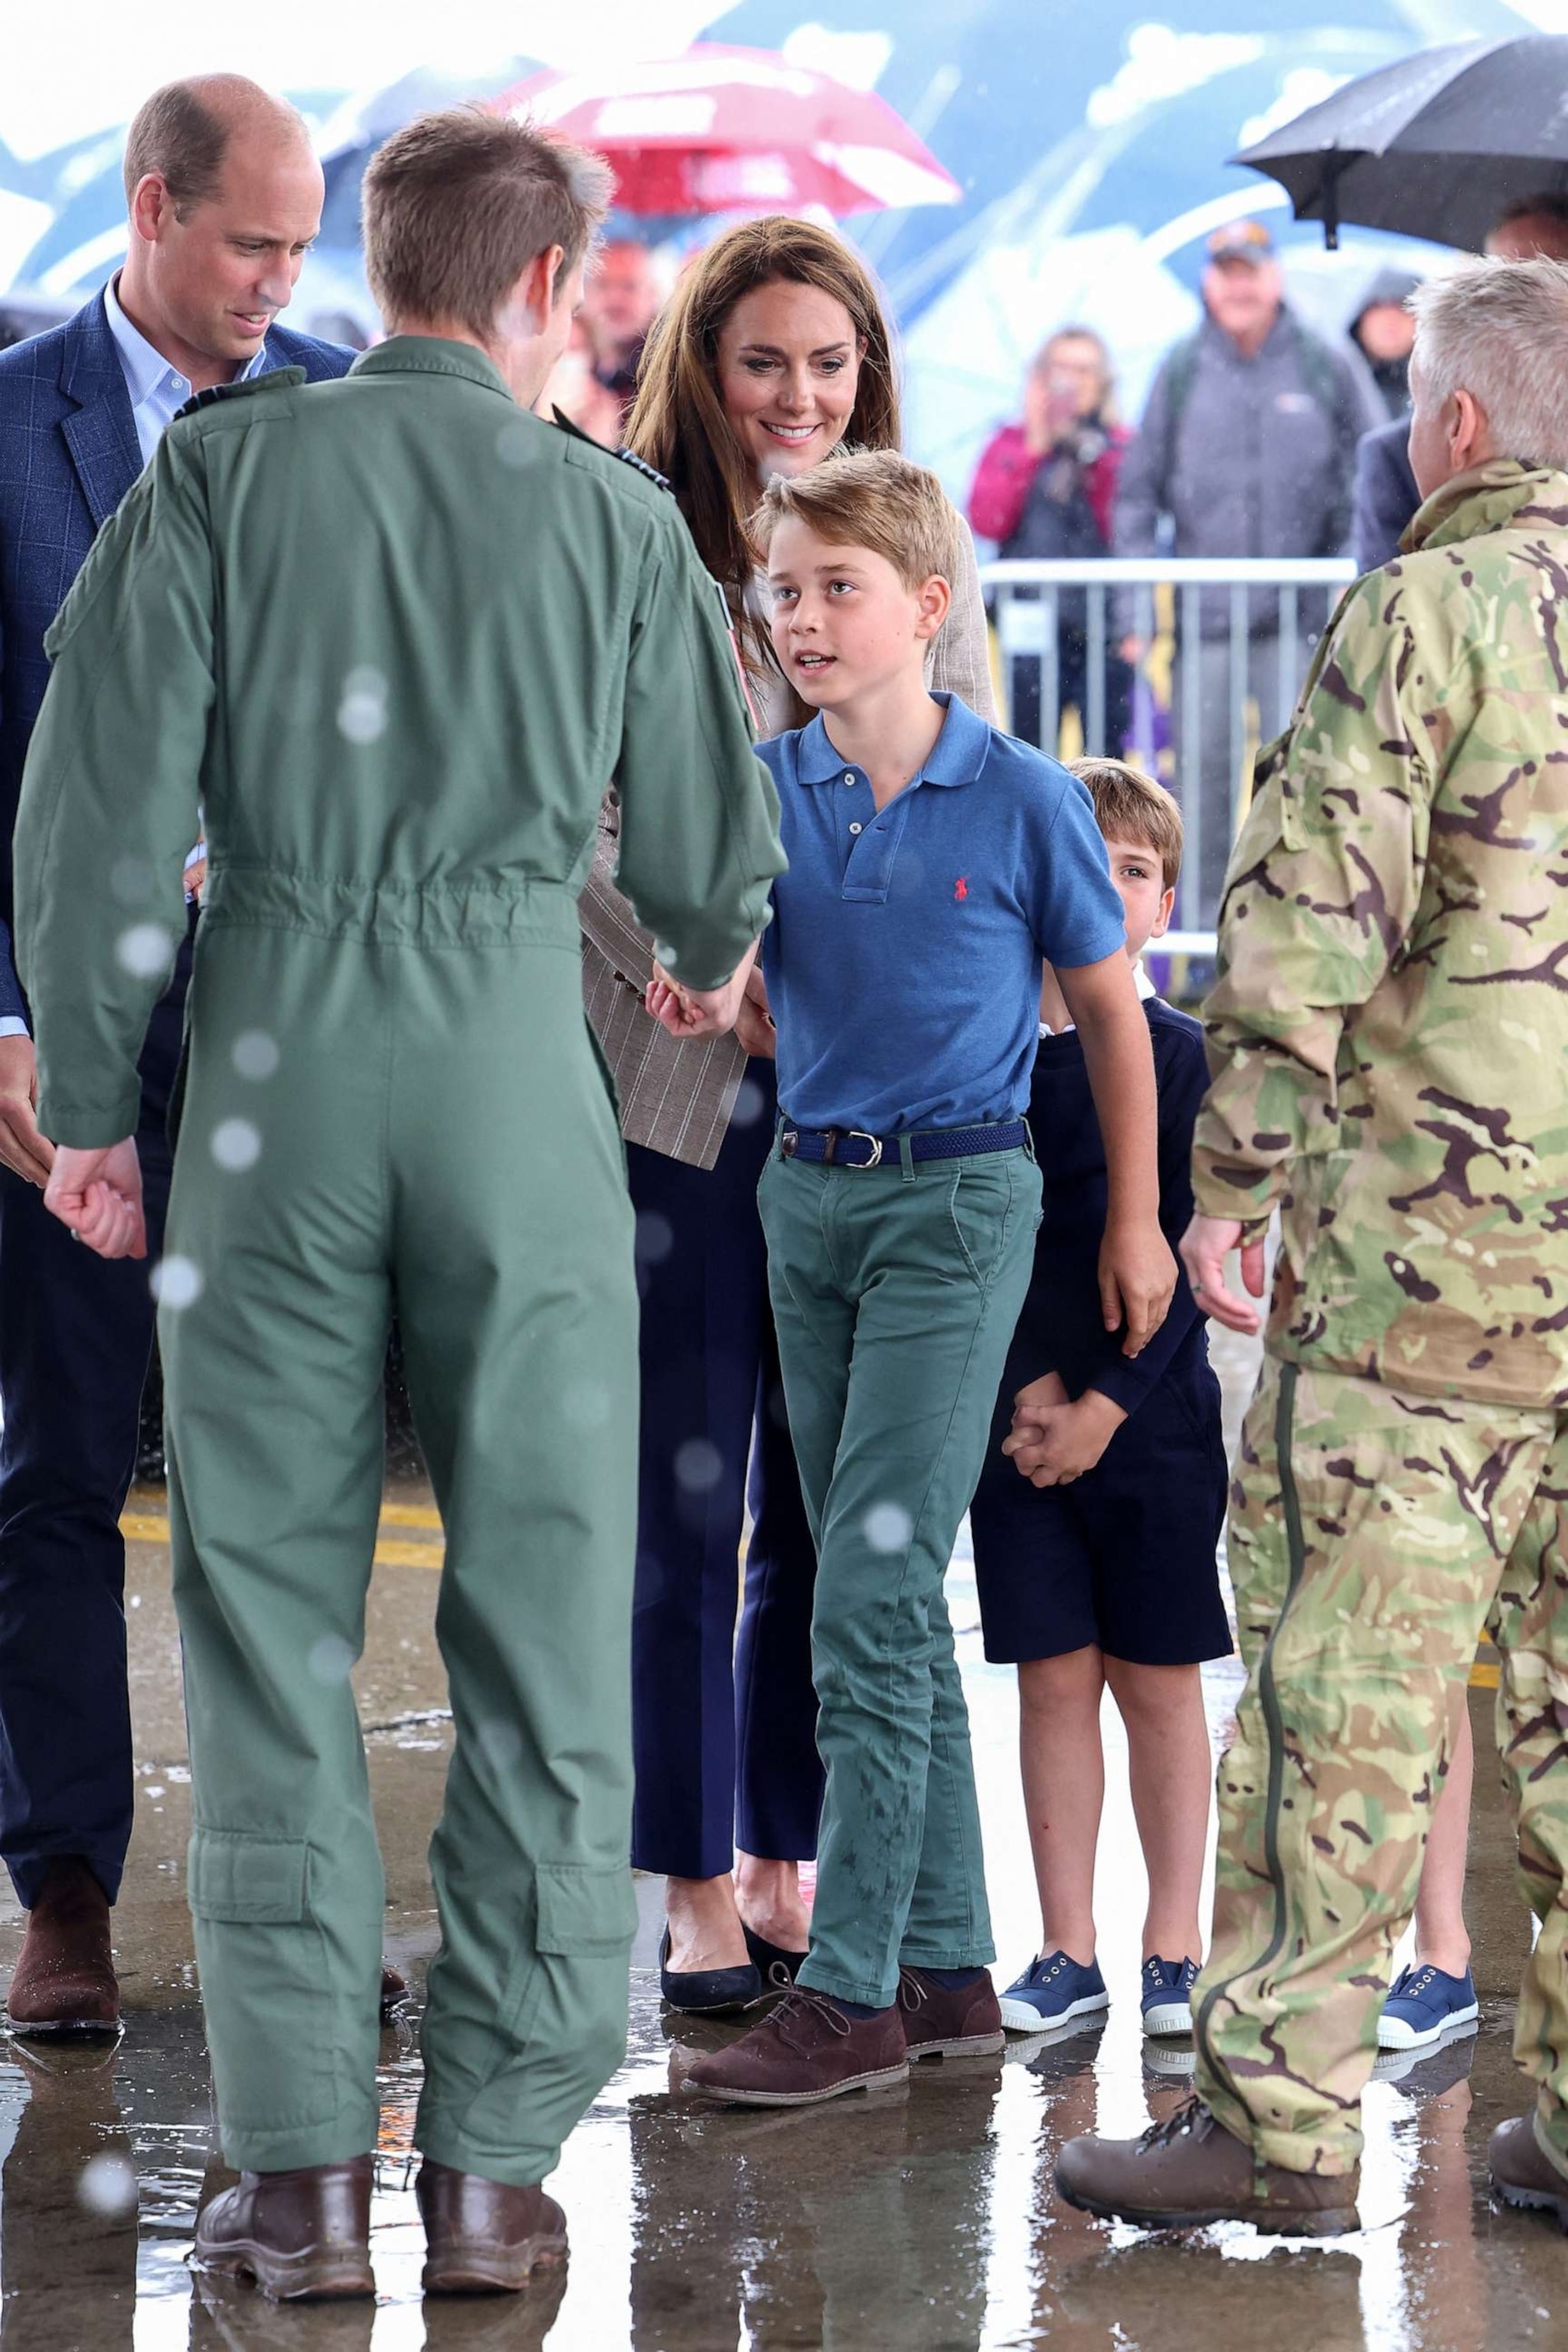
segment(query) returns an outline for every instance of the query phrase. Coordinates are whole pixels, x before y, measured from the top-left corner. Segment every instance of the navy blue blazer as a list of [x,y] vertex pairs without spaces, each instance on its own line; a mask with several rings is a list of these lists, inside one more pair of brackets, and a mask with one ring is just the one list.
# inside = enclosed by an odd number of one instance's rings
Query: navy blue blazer
[[1363,437],[1357,446],[1353,495],[1352,549],[1358,573],[1380,569],[1397,554],[1399,540],[1422,502],[1408,457],[1409,417],[1401,417]]
[[[121,360],[100,293],[64,324],[0,352],[0,1017],[26,1013],[11,952],[12,839],[26,755],[49,674],[43,640],[101,527],[142,470],[142,460]],[[265,367],[300,366],[311,380],[342,376],[353,363],[354,352],[273,325],[265,341]]]

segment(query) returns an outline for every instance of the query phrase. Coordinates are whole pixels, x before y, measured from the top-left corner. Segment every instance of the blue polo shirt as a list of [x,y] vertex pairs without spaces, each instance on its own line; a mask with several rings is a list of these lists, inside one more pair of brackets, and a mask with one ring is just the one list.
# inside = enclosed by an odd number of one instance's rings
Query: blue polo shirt
[[778,1102],[785,1116],[803,1126],[852,1128],[880,1135],[1014,1119],[1025,1109],[1036,1047],[1042,957],[1066,970],[1100,961],[1123,948],[1125,921],[1087,788],[1057,761],[991,727],[956,697],[936,694],[948,715],[922,772],[879,814],[866,773],[837,754],[822,719],[757,746],[778,785],[788,869],[773,885],[773,919],[763,936],[763,964],[777,1032]]

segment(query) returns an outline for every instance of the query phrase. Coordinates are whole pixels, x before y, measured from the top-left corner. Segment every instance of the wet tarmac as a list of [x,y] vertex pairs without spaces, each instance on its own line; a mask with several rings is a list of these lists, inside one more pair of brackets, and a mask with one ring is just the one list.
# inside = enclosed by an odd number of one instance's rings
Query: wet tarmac
[[[1048,2345],[1081,2351],[1492,2352],[1492,2347],[1568,2347],[1568,2242],[1540,2219],[1490,2207],[1484,2155],[1491,2126],[1527,2104],[1508,2050],[1513,1990],[1528,1936],[1511,1885],[1511,1841],[1490,1755],[1490,1693],[1471,1690],[1479,1758],[1470,1899],[1481,2032],[1371,2086],[1361,2232],[1328,2246],[1261,2240],[1237,2226],[1180,2241],[1089,2221],[1053,2198],[1050,2164],[1061,2141],[1089,2128],[1132,2133],[1185,2096],[1192,2049],[1142,2040],[1136,1991],[1143,1885],[1114,1720],[1097,1904],[1110,2016],[1052,2041],[1010,2042],[1005,2062],[937,2062],[900,2091],[789,2115],[707,2109],[681,2096],[683,2064],[724,2032],[661,2016],[656,1964],[659,1886],[641,1884],[628,2061],[576,2134],[552,2187],[568,2210],[574,2252],[563,2284],[519,2299],[422,2305],[408,2141],[418,2083],[417,2002],[437,1928],[424,1862],[450,1744],[432,1626],[440,1535],[426,1493],[405,1486],[389,1494],[359,1688],[389,1883],[386,1949],[412,1976],[412,2000],[383,2041],[383,2132],[373,2226],[377,2305],[278,2310],[244,2287],[194,2279],[186,2263],[197,2203],[221,2181],[183,1886],[190,1795],[160,1496],[132,1501],[129,1598],[139,1783],[137,1830],[115,1931],[128,2016],[119,2048],[37,2053],[0,2042],[0,2344],[6,2352],[983,2352]],[[981,1659],[973,1577],[962,1553],[950,1578],[981,1778],[1002,1980],[1033,1951],[1037,1916],[1016,1771],[1016,1706],[1011,1675]],[[1228,1667],[1207,1677],[1211,1726],[1219,1733],[1237,1688]],[[15,1958],[21,1915],[0,1912],[0,1970]]]

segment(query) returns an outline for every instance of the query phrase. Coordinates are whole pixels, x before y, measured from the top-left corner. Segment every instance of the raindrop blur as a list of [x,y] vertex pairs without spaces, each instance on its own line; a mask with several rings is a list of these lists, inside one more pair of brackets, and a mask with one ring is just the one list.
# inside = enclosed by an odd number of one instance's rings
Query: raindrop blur
[[170,1254],[153,1267],[149,1279],[152,1296],[160,1304],[178,1312],[194,1304],[204,1286],[200,1270],[190,1258]]
[[337,721],[341,732],[353,743],[366,745],[375,741],[386,730],[387,681],[378,670],[365,665],[353,669],[345,679],[343,693],[338,708]]
[[321,1637],[312,1646],[308,1656],[308,1671],[318,1683],[330,1686],[338,1685],[347,1680],[354,1661],[354,1653],[350,1643],[341,1636],[330,1634]]
[[711,1491],[722,1476],[723,1462],[718,1448],[710,1440],[699,1438],[686,1442],[678,1449],[673,1460],[677,1483],[688,1493],[704,1494]]
[[136,2210],[138,2195],[136,2175],[128,2158],[119,2151],[105,2148],[89,2159],[79,2178],[77,2193],[79,2202],[91,2213],[103,2218],[127,2217]]
[[139,978],[148,978],[163,972],[170,963],[174,951],[174,940],[164,926],[150,922],[132,926],[121,934],[116,946],[117,960],[124,969]]
[[233,1066],[241,1076],[253,1081],[261,1081],[270,1077],[279,1066],[279,1052],[277,1043],[267,1032],[250,1029],[236,1038],[232,1050]]
[[240,1172],[252,1167],[259,1157],[261,1147],[260,1132],[251,1121],[237,1117],[221,1121],[213,1133],[210,1146],[213,1158],[218,1166],[231,1172]]
[[635,1255],[639,1265],[655,1265],[664,1263],[671,1253],[674,1244],[673,1229],[669,1220],[657,1211],[638,1211],[636,1221]]
[[673,972],[679,961],[677,950],[667,942],[656,940],[654,948],[654,959],[668,971]]
[[110,887],[115,899],[126,907],[144,905],[153,896],[155,877],[153,867],[147,861],[132,856],[126,856],[117,861],[111,872]]
[[765,1109],[765,1097],[762,1088],[750,1079],[743,1079],[738,1090],[732,1113],[732,1122],[738,1127],[748,1127],[755,1123]]
[[868,1512],[863,1522],[863,1529],[868,1543],[874,1551],[885,1554],[896,1553],[906,1548],[912,1534],[913,1524],[909,1513],[899,1504],[888,1502],[873,1506]]
[[521,1755],[522,1748],[521,1734],[513,1724],[504,1718],[482,1722],[478,1730],[479,1744],[488,1762],[497,1772],[505,1772],[516,1766]]

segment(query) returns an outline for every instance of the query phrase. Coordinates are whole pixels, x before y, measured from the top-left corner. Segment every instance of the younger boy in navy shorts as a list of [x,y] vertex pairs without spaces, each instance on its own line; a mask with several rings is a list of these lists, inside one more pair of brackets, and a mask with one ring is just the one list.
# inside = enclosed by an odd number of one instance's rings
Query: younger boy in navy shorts
[[[1047,969],[1028,1117],[1046,1185],[1033,1276],[1003,1381],[986,1467],[971,1515],[986,1658],[1019,1665],[1022,1770],[1042,1916],[1041,1952],[1002,1998],[1003,2024],[1016,2032],[1040,2032],[1108,2005],[1097,1956],[1091,1891],[1104,1778],[1100,1725],[1102,1691],[1109,1685],[1127,1728],[1132,1801],[1151,1889],[1143,1938],[1142,2008],[1145,2031],[1157,2035],[1191,2030],[1190,1990],[1202,1954],[1198,1912],[1213,1768],[1198,1665],[1232,1649],[1215,1566],[1226,1488],[1218,1384],[1208,1363],[1205,1325],[1183,1276],[1163,1327],[1138,1358],[1127,1359],[1104,1329],[1096,1271],[1106,1167],[1079,1040]],[[1137,961],[1168,924],[1183,846],[1180,812],[1163,788],[1119,761],[1084,761],[1075,770],[1088,785],[1119,892],[1152,1044],[1159,1100],[1160,1221],[1174,1247],[1194,1211],[1188,1168],[1193,1125],[1208,1081],[1200,1024],[1158,999]]]

